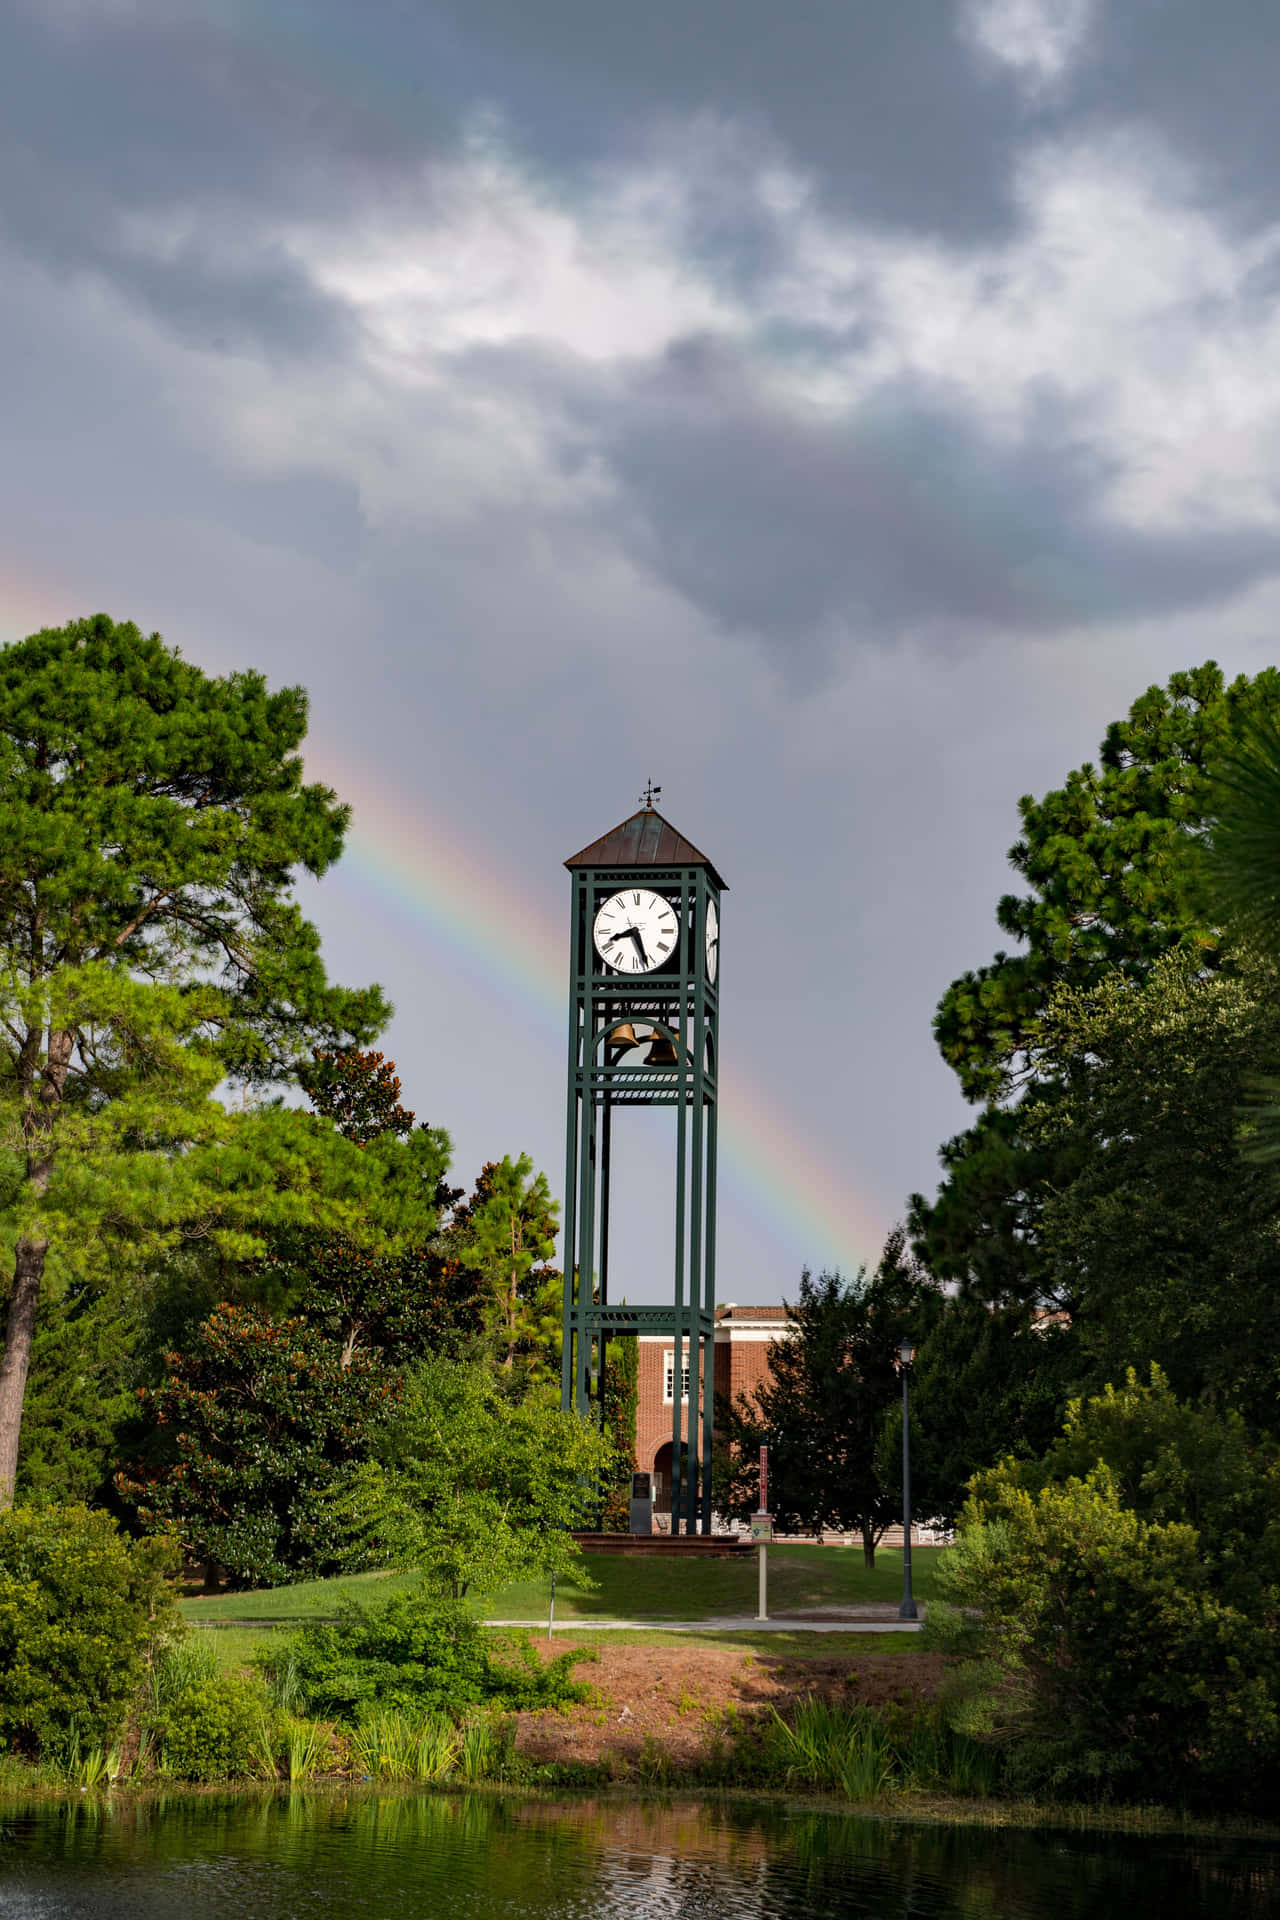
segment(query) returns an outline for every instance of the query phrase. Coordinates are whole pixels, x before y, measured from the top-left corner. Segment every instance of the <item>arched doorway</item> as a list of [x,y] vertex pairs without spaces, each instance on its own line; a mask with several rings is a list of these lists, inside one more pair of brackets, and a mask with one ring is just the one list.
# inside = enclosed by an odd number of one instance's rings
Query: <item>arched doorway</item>
[[672,1442],[668,1441],[659,1447],[654,1457],[653,1472],[653,1509],[655,1513],[669,1514],[671,1510],[671,1491],[673,1448]]

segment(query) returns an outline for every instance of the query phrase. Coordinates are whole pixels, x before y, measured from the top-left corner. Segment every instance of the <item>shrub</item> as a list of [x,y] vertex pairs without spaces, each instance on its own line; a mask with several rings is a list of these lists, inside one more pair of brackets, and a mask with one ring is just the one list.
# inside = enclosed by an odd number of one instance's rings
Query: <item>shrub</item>
[[176,1555],[169,1543],[159,1541],[127,1542],[108,1515],[79,1506],[14,1509],[0,1514],[0,1736],[31,1757],[61,1758],[73,1737],[85,1747],[108,1743],[119,1733],[146,1669],[165,1636],[183,1632],[168,1583]]
[[268,1707],[261,1684],[236,1675],[220,1674],[197,1679],[183,1690],[172,1694],[147,1720],[147,1728],[157,1746],[159,1767],[178,1778],[195,1781],[217,1781],[254,1772],[260,1762],[262,1726]]
[[526,1641],[514,1644],[515,1665],[505,1666],[491,1658],[483,1628],[463,1607],[418,1590],[373,1606],[355,1602],[344,1603],[336,1625],[307,1624],[255,1658],[280,1698],[287,1685],[293,1705],[304,1699],[311,1712],[351,1721],[364,1718],[372,1707],[387,1708],[412,1716],[430,1708],[457,1715],[469,1707],[490,1703],[514,1707],[551,1704],[582,1695],[572,1678],[573,1653],[543,1664]]
[[1275,1638],[1280,1481],[1269,1447],[1251,1447],[1236,1417],[1179,1405],[1158,1373],[1149,1387],[1128,1386],[1072,1408],[1065,1435],[1042,1464],[1006,1463],[976,1480],[961,1539],[940,1565],[941,1590],[962,1610],[928,1629],[970,1661],[969,1724],[986,1726],[1012,1746],[1010,1782],[1056,1790],[1156,1793],[1179,1800],[1268,1792],[1280,1761],[1280,1667]]

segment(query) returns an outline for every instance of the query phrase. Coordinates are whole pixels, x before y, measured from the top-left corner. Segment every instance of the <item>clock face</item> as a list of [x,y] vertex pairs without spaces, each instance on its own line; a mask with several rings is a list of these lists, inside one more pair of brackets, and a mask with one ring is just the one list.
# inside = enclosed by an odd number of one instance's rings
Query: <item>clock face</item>
[[708,901],[706,913],[706,934],[705,947],[707,980],[714,985],[718,970],[718,952],[719,932],[718,911],[714,901]]
[[627,888],[606,899],[595,916],[593,934],[595,949],[606,966],[621,973],[642,974],[656,970],[672,955],[679,935],[676,911],[666,898],[646,888]]

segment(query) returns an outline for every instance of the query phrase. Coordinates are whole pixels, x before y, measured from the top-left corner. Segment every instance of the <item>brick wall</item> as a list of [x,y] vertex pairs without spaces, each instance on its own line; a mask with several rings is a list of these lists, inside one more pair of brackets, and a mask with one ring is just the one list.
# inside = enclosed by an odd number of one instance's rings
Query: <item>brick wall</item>
[[[673,1406],[668,1388],[673,1358],[673,1342],[667,1337],[641,1335],[638,1346],[636,1467],[655,1475],[655,1497],[659,1512],[669,1508],[669,1499]],[[714,1392],[749,1396],[769,1375],[769,1344],[788,1333],[782,1307],[717,1308],[714,1356]]]

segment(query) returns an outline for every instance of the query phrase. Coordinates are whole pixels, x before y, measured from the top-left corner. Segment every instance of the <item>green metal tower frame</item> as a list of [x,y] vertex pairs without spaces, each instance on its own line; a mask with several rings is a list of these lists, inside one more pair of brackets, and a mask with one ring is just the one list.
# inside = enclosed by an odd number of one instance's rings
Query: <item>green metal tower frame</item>
[[[622,1333],[659,1333],[672,1338],[672,1533],[710,1532],[714,1354],[719,975],[707,977],[707,912],[714,905],[717,925],[724,883],[710,862],[649,805],[565,863],[572,876],[563,1294],[562,1405],[586,1412],[598,1404],[606,1342]],[[676,1107],[675,1242],[672,1304],[668,1307],[613,1306],[609,1299],[610,1203],[614,1112],[635,1105]],[[640,976],[611,971],[595,952],[593,921],[602,901],[630,886],[658,892],[675,910],[680,934],[668,963]],[[629,1024],[670,1040],[676,1062],[652,1065],[610,1039],[617,1027]],[[684,1354],[689,1360],[689,1399],[680,1392]]]

